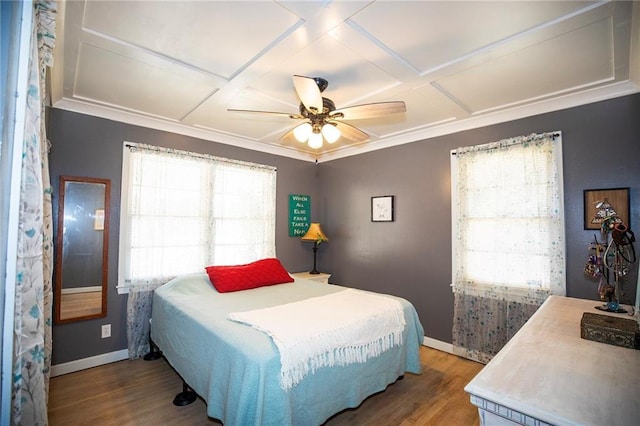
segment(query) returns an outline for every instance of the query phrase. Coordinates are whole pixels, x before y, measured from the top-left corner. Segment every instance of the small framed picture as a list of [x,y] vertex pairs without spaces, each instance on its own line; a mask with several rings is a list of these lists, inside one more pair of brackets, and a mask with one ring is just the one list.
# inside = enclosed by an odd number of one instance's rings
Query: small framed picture
[[630,227],[629,220],[630,216],[629,187],[625,188],[599,189],[584,190],[584,230],[599,230],[603,221],[608,217],[613,216],[617,217],[616,222],[622,222]]
[[371,197],[371,222],[390,222],[394,221],[394,196],[390,195],[391,196],[377,196]]

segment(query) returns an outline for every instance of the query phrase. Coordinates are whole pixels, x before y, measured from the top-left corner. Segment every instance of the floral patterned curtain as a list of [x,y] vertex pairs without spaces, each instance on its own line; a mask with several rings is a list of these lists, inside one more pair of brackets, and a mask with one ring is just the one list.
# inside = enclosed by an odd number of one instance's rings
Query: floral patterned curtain
[[49,374],[51,358],[52,266],[52,235],[51,192],[48,165],[48,143],[45,132],[44,113],[45,82],[46,68],[52,65],[52,53],[55,37],[55,20],[56,4],[52,1],[35,1],[33,5],[34,10],[33,33],[32,37],[24,140],[22,154],[21,195],[19,213],[19,225],[14,328],[14,364],[12,394],[12,425],[46,425]]
[[454,354],[485,363],[489,361],[525,323],[550,294],[565,295],[565,257],[561,154],[561,137],[559,133],[546,133],[518,137],[487,144],[457,149],[452,164],[452,176],[454,247],[454,313],[453,336]]

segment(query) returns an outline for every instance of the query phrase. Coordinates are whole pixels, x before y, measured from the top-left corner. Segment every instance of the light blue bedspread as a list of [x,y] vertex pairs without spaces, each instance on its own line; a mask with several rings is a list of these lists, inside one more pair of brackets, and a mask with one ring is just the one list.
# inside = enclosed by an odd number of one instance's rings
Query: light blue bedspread
[[367,396],[383,390],[406,372],[420,374],[419,347],[423,340],[424,332],[414,308],[406,299],[397,298],[403,305],[406,323],[403,338],[404,345],[393,348],[366,363],[320,369],[316,373],[306,377],[292,389],[285,391],[279,385],[280,361],[277,348],[269,336],[248,326],[227,320],[228,313],[274,306],[341,291],[343,287],[296,278],[296,282],[230,293],[218,293],[210,283],[206,272],[178,277],[157,289],[154,294],[151,335],[169,362],[188,384],[194,390],[207,402],[207,414],[229,426],[260,425],[320,425],[334,414],[347,408],[357,407]]

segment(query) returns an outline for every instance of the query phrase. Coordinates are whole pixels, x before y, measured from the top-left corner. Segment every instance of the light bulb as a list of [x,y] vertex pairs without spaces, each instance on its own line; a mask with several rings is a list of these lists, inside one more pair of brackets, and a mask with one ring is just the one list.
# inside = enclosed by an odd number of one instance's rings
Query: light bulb
[[309,138],[312,132],[312,127],[310,123],[306,122],[296,127],[293,132],[296,140],[303,143],[307,141]]
[[309,137],[308,142],[309,146],[314,149],[318,149],[322,147],[323,144],[322,139],[322,134],[320,133],[312,133]]
[[322,134],[329,144],[331,144],[335,142],[340,138],[341,134],[340,130],[335,126],[331,124],[327,123],[323,125],[322,130]]

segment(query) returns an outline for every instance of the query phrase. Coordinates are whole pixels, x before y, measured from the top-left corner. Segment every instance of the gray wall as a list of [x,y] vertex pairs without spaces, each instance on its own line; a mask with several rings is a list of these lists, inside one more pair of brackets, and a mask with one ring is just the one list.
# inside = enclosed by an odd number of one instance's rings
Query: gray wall
[[[322,268],[332,273],[332,282],[406,297],[416,306],[427,336],[451,343],[451,327],[453,316],[453,297],[450,286],[451,272],[450,149],[484,143],[525,134],[561,130],[563,135],[564,186],[567,256],[567,296],[598,300],[597,283],[585,277],[583,271],[588,245],[595,232],[583,230],[583,189],[630,187],[631,209],[630,228],[640,229],[640,95],[630,96],[431,139],[328,162],[320,166],[323,227],[331,241],[320,249],[323,253]],[[396,220],[391,223],[370,223],[370,196],[396,195]],[[626,284],[629,300],[634,302],[638,263]],[[636,243],[636,249],[640,252],[640,243]]]
[[[123,141],[136,142],[175,148],[240,160],[266,164],[277,167],[276,251],[284,266],[291,271],[307,271],[312,267],[312,253],[310,245],[301,242],[299,238],[288,237],[288,194],[307,194],[311,196],[311,220],[320,220],[319,214],[323,209],[321,198],[318,191],[317,166],[312,163],[206,141],[51,108],[48,115],[48,136],[52,144],[50,155],[50,171],[54,194],[53,201],[54,223],[57,222],[57,196],[59,175],[69,175],[111,179],[111,195],[108,280],[109,284],[107,307],[108,315],[104,318],[53,326],[53,365],[120,350],[126,349],[126,295],[118,295],[116,290],[118,257],[120,201]],[[101,324],[112,324],[112,337],[105,339],[100,338]]]
[[[310,247],[287,235],[288,193],[310,194],[312,198],[312,220],[319,220],[330,241],[318,249],[318,269],[332,273],[331,282],[406,297],[415,305],[428,337],[451,343],[453,296],[451,290],[450,150],[457,147],[483,143],[530,133],[560,130],[563,134],[566,232],[567,240],[567,291],[569,296],[597,300],[597,283],[587,279],[582,272],[593,231],[583,231],[583,189],[631,187],[631,228],[640,226],[640,94],[431,139],[314,165],[309,163],[54,109],[50,111],[51,166],[52,182],[56,186],[59,175],[66,174],[112,179],[112,192],[108,318],[54,326],[53,365],[126,348],[126,295],[116,294],[122,140],[148,143],[278,166],[277,235],[277,254],[289,271],[309,270],[312,257]],[[391,223],[370,223],[370,199],[377,195],[396,195],[396,221]],[[100,324],[112,323],[112,339],[100,339]],[[631,300],[635,297],[636,271],[625,284]]]

